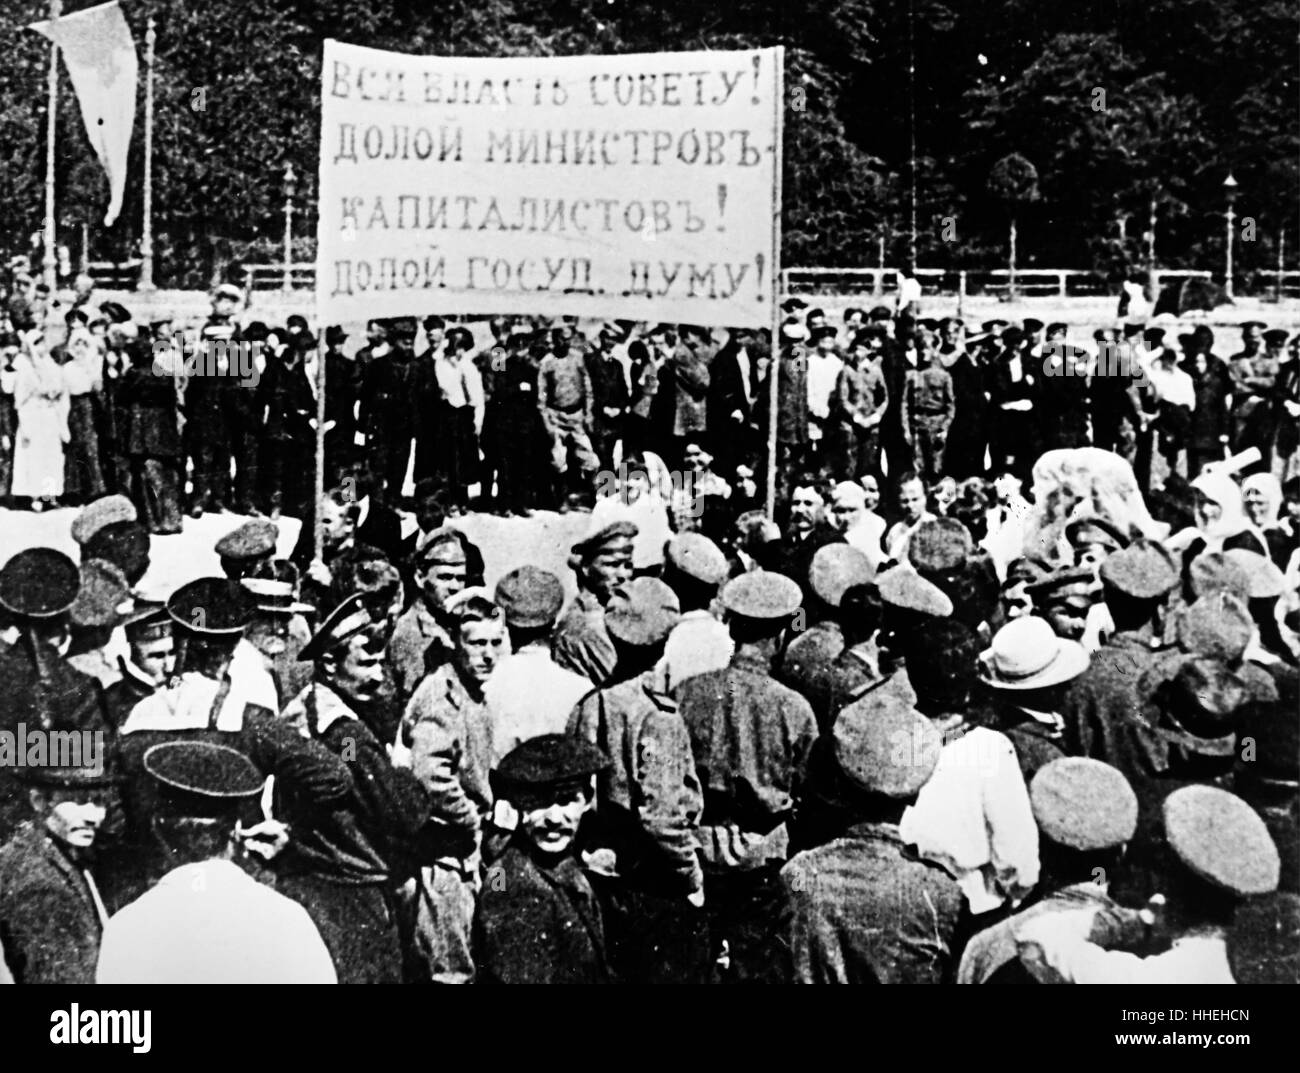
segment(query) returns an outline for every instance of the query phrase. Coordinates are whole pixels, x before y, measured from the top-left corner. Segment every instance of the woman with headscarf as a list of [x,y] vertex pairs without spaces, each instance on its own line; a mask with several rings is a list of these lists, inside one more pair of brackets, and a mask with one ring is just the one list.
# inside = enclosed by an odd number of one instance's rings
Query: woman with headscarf
[[13,497],[32,500],[32,509],[38,511],[64,494],[64,450],[69,441],[69,420],[70,398],[64,370],[48,351],[43,330],[35,329],[22,336],[23,348],[14,361],[13,393],[16,421],[12,490]]
[[1195,525],[1175,533],[1166,544],[1169,550],[1182,553],[1185,568],[1203,552],[1225,552],[1239,548],[1267,556],[1268,548],[1263,537],[1257,533],[1243,510],[1242,490],[1228,473],[1213,471],[1199,475],[1190,485],[1195,498]]
[[1242,496],[1244,511],[1254,531],[1263,538],[1267,546],[1269,555],[1279,568],[1285,570],[1292,554],[1300,544],[1280,523],[1279,514],[1283,499],[1281,483],[1272,473],[1255,473],[1244,480],[1242,486]]

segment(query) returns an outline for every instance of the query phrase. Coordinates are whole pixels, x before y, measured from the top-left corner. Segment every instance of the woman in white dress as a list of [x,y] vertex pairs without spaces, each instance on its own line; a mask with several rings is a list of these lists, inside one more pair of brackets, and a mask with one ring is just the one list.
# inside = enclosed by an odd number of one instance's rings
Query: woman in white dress
[[62,496],[64,489],[64,451],[69,439],[68,423],[70,400],[64,370],[49,353],[43,331],[33,330],[22,335],[23,348],[15,359],[12,380],[16,426],[11,494],[16,498],[31,498],[33,509],[39,511]]

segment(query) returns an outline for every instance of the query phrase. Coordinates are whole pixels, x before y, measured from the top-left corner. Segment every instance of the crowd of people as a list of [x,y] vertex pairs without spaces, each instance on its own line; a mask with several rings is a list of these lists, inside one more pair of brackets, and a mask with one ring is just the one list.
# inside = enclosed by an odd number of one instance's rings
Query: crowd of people
[[[1246,324],[1242,353],[1222,362],[1205,327],[1176,332],[1181,357],[1155,323],[1120,324],[1075,347],[1063,326],[935,323],[908,312],[848,310],[841,326],[794,298],[777,348],[777,524],[763,512],[771,349],[762,333],[606,323],[587,341],[574,321],[492,320],[483,350],[468,327],[427,318],[419,356],[415,321],[371,322],[365,348],[347,358],[342,331],[239,323],[239,294],[220,288],[197,342],[263,342],[261,367],[184,375],[158,357],[177,347],[170,325],[137,328],[119,306],[102,333],[72,320],[64,352],[45,348],[41,327],[16,322],[14,496],[30,493],[32,466],[99,474],[71,527],[81,560],[30,547],[0,566],[0,753],[36,733],[86,732],[103,746],[94,762],[0,762],[0,971],[17,981],[580,982],[1296,982],[1300,931],[1300,498],[1295,478],[1296,342]],[[563,576],[538,566],[525,541],[492,574],[458,516],[483,509],[590,511]],[[247,513],[215,546],[223,571],[166,593],[143,592],[152,534],[176,530],[186,485],[190,510]],[[314,503],[315,361],[325,361],[326,495]],[[168,454],[132,438],[144,395],[167,420]],[[23,424],[36,396],[65,417],[38,452]],[[278,511],[305,520],[292,554],[278,556]],[[85,367],[90,391],[68,396],[68,369]]]

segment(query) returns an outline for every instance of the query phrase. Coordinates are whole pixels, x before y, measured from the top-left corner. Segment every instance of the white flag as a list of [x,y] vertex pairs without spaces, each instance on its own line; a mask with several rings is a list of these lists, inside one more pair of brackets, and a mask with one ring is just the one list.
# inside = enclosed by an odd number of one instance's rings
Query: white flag
[[138,61],[133,38],[117,0],[28,27],[48,38],[59,47],[80,105],[89,140],[105,171],[110,185],[110,203],[103,223],[110,226],[121,211],[136,101]]

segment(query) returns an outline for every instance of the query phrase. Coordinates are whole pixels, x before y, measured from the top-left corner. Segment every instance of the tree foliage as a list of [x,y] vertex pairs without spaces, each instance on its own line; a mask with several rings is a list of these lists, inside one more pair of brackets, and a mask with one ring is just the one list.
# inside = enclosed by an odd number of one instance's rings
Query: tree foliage
[[[300,179],[298,228],[306,254],[314,225],[321,43],[326,37],[398,51],[450,55],[557,55],[786,45],[784,258],[787,264],[874,265],[882,236],[892,264],[905,254],[912,170],[916,176],[919,261],[925,265],[983,265],[1003,245],[1008,199],[989,179],[995,165],[1016,155],[1036,169],[1038,200],[1017,198],[1022,262],[1082,266],[1135,262],[1152,200],[1157,204],[1157,253],[1164,264],[1217,264],[1222,245],[1222,180],[1230,170],[1241,184],[1237,212],[1256,221],[1258,240],[1238,245],[1243,270],[1271,268],[1280,233],[1295,251],[1300,195],[1297,38],[1300,16],[1292,0],[962,0],[807,0],[799,5],[770,0],[441,0],[122,0],[141,53],[148,13],[158,20],[154,224],[160,281],[200,286],[231,260],[279,257],[285,164],[292,163]],[[44,0],[10,0],[0,12],[6,62],[0,69],[0,249],[22,250],[43,219],[46,41],[23,27],[46,16]],[[124,213],[111,229],[99,227],[106,191],[63,77],[56,170],[61,238],[77,250],[84,221],[93,257],[126,257],[139,243],[143,135],[137,123]],[[1122,220],[1131,220],[1126,247],[1116,249]],[[951,218],[958,220],[955,243],[941,236]]]

